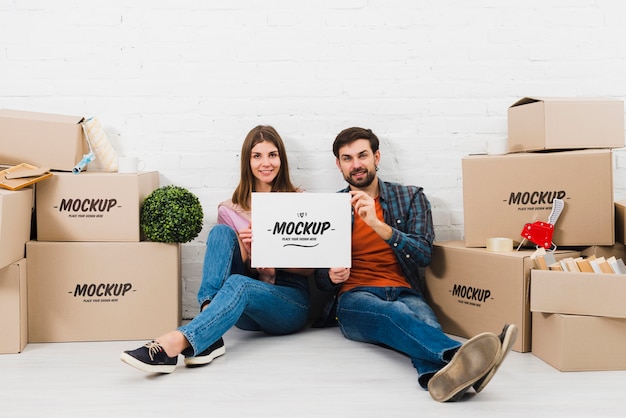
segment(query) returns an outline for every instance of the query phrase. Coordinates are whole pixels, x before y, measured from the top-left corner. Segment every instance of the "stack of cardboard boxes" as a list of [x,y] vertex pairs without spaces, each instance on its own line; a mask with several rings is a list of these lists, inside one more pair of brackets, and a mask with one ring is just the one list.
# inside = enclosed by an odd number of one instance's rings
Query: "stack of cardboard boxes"
[[0,339],[0,353],[13,353],[20,352],[27,343],[26,302],[26,263],[24,250],[26,243],[30,239],[31,221],[31,216],[33,209],[33,191],[31,188],[15,191],[0,189],[0,329],[3,335]]
[[0,109],[0,162],[8,166],[23,163],[49,168],[53,175],[31,186],[15,191],[0,191],[0,322],[3,330],[8,329],[12,334],[0,341],[0,353],[18,353],[30,342],[95,341],[149,339],[180,325],[180,246],[176,244],[154,243],[142,239],[139,220],[141,203],[159,184],[159,172],[143,172],[128,174],[84,171],[74,175],[71,171],[88,149],[81,126],[83,118],[77,117]]
[[[613,199],[612,148],[624,148],[624,105],[622,101],[603,98],[523,98],[508,108],[508,153],[501,155],[473,155],[462,158],[465,241],[435,243],[433,262],[426,270],[426,281],[429,297],[445,331],[455,335],[468,338],[482,331],[498,332],[505,323],[514,323],[521,329],[513,351],[532,352],[559,369],[558,363],[544,355],[543,347],[549,347],[555,357],[564,357],[568,350],[580,350],[579,346],[563,344],[564,334],[573,330],[564,328],[546,333],[542,332],[547,325],[555,322],[555,315],[569,313],[602,316],[603,312],[572,312],[553,310],[536,303],[540,293],[548,300],[561,301],[571,290],[562,282],[559,293],[548,293],[536,284],[537,277],[558,277],[559,272],[536,270],[532,259],[536,244],[523,239],[522,232],[526,224],[549,221],[555,197],[564,201],[563,211],[554,223],[551,251],[557,260],[595,251],[615,251],[615,203]],[[509,238],[513,243],[513,251],[493,252],[486,249],[488,240],[497,237]],[[602,298],[602,289],[592,286],[586,295]],[[579,335],[588,339],[595,336]],[[552,317],[543,312],[553,312]]]

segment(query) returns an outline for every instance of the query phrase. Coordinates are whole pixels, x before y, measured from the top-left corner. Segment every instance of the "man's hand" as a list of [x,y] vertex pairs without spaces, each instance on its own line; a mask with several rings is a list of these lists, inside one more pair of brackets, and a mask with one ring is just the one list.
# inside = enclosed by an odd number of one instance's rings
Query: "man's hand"
[[364,192],[362,191],[350,191],[351,197],[351,205],[353,206],[355,214],[365,221],[365,223],[371,227],[380,222],[376,215],[375,203],[374,199]]
[[380,236],[383,240],[387,240],[391,238],[393,232],[390,226],[377,217],[376,211],[375,200],[365,192],[361,191],[356,191],[350,191],[351,196],[351,205],[353,206],[355,214],[358,216]]

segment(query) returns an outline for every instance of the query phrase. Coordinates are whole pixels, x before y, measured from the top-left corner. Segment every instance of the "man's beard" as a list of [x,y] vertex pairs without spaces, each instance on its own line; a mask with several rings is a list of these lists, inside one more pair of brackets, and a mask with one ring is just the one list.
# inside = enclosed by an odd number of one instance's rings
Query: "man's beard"
[[352,172],[347,176],[344,176],[344,179],[351,185],[358,188],[363,188],[367,187],[373,183],[375,176],[375,171],[371,172],[365,168],[366,176],[361,180],[357,181],[353,180],[352,176],[353,174],[362,172],[364,170],[360,170]]

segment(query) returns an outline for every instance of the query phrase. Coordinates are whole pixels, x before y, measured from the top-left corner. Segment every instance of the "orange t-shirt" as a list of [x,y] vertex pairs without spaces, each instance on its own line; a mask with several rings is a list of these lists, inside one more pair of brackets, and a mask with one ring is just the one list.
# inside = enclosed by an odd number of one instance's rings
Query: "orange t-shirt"
[[[358,286],[391,287],[410,287],[402,272],[395,255],[390,246],[370,227],[355,213],[352,234],[352,265],[349,279],[342,285],[341,293]],[[375,203],[377,217],[383,221],[383,210],[377,197]]]

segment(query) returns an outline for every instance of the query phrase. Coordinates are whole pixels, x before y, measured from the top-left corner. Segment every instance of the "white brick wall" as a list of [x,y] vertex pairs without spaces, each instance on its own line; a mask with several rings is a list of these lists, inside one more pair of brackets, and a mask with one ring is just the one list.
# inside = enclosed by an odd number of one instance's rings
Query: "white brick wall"
[[[91,2],[71,0],[0,0],[0,107],[99,117],[121,154],[139,154],[149,169],[160,171],[162,183],[185,186],[199,196],[206,211],[205,228],[196,242],[183,246],[184,317],[192,317],[197,311],[195,296],[200,277],[204,240],[215,219],[215,204],[230,196],[238,177],[238,150],[247,130],[260,123],[274,125],[286,141],[296,182],[311,191],[334,191],[343,185],[330,150],[335,135],[343,128],[356,125],[372,128],[382,140],[382,177],[424,186],[433,206],[438,239],[462,238],[463,224],[461,157],[480,150],[486,138],[506,135],[506,108],[522,96],[605,96],[626,99],[626,3],[611,0],[525,1],[478,0],[317,0],[313,1],[193,0],[172,1],[152,0]],[[626,154],[620,149],[615,154],[615,199],[626,199]]]

